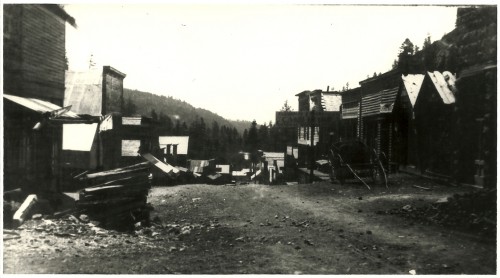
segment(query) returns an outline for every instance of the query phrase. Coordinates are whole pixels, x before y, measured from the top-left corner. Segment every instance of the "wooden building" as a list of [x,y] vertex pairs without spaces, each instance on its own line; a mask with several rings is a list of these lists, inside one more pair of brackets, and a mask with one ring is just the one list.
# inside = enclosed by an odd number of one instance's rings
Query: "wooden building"
[[[497,118],[497,79],[497,47],[497,9],[493,6],[474,6],[476,7],[458,8],[456,28],[431,45],[415,55],[418,63],[410,74],[402,76],[405,84],[399,95],[395,111],[399,120],[409,124],[398,126],[405,130],[399,130],[407,135],[397,137],[403,139],[402,150],[400,160],[403,165],[412,166],[425,173],[459,183],[474,184],[487,187],[496,186]],[[423,78],[421,89],[409,88],[418,74]]]
[[341,93],[342,102],[341,107],[340,135],[340,141],[346,141],[359,140],[360,136],[360,120],[361,89],[360,87],[348,90]]
[[455,77],[452,73],[435,71],[424,74],[403,75],[396,102],[396,107],[393,112],[395,119],[395,129],[397,133],[394,144],[397,151],[398,162],[400,166],[408,170],[415,170],[432,175],[451,176],[451,172],[453,152],[452,123],[456,91],[455,84]]
[[110,66],[105,66],[101,69],[94,69],[78,72],[66,71],[66,89],[64,99],[65,105],[71,105],[80,116],[90,119],[97,119],[95,124],[66,124],[63,129],[64,137],[68,140],[77,140],[82,143],[87,142],[86,146],[72,146],[64,145],[62,152],[63,178],[69,179],[76,174],[88,170],[107,170],[130,165],[144,161],[140,154],[151,153],[160,159],[163,155],[160,149],[158,123],[149,117],[134,115],[123,115],[123,80],[127,75]]
[[[314,145],[314,157],[319,157],[327,153],[329,148],[332,143],[337,141],[339,137],[339,131],[341,96],[338,92],[334,92],[318,90],[312,91],[304,91],[296,95],[298,97],[299,111],[295,112],[276,112],[276,125],[280,128],[295,128],[295,133],[294,138],[296,138],[295,144],[287,144],[292,147],[297,146],[298,150],[298,156],[296,158],[299,165],[309,165],[311,158],[309,146]],[[311,137],[312,126],[314,128],[313,137]]]
[[394,120],[394,161],[398,163],[400,169],[411,170],[416,170],[419,164],[418,155],[417,130],[416,127],[414,110],[418,96],[420,92],[425,75],[423,74],[409,74],[405,75],[402,75],[402,83],[397,94],[393,111]]
[[123,97],[123,80],[127,75],[110,66],[103,66],[103,69],[93,69],[86,71],[66,71],[64,101],[65,106],[72,105],[72,111],[78,114],[85,114],[95,116],[105,115],[109,113],[118,112],[122,113],[124,100]]
[[[155,123],[151,118],[138,116],[134,117],[124,117],[119,113],[112,113],[100,118],[96,123],[86,122],[88,123],[66,124],[63,125],[63,133],[62,166],[63,180],[69,182],[73,176],[85,171],[107,170],[131,165],[145,161],[140,155],[147,153],[151,153],[157,157],[161,157],[161,152],[158,139],[157,127]],[[76,144],[70,144],[71,141],[76,141]],[[70,185],[67,189],[73,189]]]
[[360,86],[361,96],[359,122],[359,138],[370,147],[374,149],[386,165],[394,166],[394,155],[393,142],[394,138],[393,127],[394,120],[392,112],[401,80],[401,76],[399,70],[395,69],[374,77],[361,81]]
[[478,6],[457,9],[456,29],[445,36],[456,45],[458,60],[457,64],[456,99],[456,107],[454,115],[454,124],[455,152],[453,164],[454,178],[460,183],[472,183],[486,187],[492,188],[496,186],[497,178],[497,33],[497,6]]
[[189,145],[189,136],[159,136],[159,144],[163,154],[164,161],[172,165],[186,167],[187,165],[187,160]]
[[[62,135],[60,121],[79,118],[74,114],[67,111],[70,109],[62,109],[65,88],[64,77],[66,64],[65,57],[65,35],[66,21],[76,27],[74,18],[67,14],[61,6],[52,4],[3,4],[3,22],[4,26],[3,41],[3,49],[4,129],[4,189],[22,187],[30,191],[58,190],[59,185],[58,181]],[[58,123],[49,120],[58,118]]]

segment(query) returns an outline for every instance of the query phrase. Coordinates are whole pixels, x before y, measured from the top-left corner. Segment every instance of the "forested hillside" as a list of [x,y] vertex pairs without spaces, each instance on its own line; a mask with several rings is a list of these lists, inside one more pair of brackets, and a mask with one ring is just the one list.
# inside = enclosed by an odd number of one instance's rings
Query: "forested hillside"
[[126,112],[132,112],[135,114],[150,116],[153,110],[160,117],[168,116],[174,124],[179,120],[180,124],[184,123],[188,126],[195,121],[197,117],[203,119],[206,124],[211,124],[215,121],[220,126],[234,127],[241,134],[243,134],[244,130],[249,128],[251,121],[230,121],[210,111],[200,108],[196,108],[184,101],[170,97],[156,95],[151,93],[128,89],[124,89],[124,100]]
[[123,109],[121,109],[120,96],[111,94],[108,104],[112,111],[122,111],[124,116],[141,115],[149,116],[159,123],[159,130],[163,135],[190,136],[189,143],[188,157],[192,159],[206,159],[217,158],[219,162],[228,163],[242,157],[238,154],[241,150],[255,153],[259,150],[272,151],[282,151],[290,135],[269,123],[258,126],[255,121],[229,121],[216,114],[204,109],[194,107],[185,101],[135,90],[124,89]]

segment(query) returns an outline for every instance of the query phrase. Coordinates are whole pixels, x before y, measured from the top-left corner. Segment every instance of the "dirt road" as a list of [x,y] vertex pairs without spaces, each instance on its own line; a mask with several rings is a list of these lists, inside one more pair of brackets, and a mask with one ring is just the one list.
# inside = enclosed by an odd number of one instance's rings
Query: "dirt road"
[[[272,186],[260,185],[218,186],[201,184],[153,188],[149,200],[155,209],[152,213],[153,226],[126,233],[99,229],[90,223],[72,223],[72,232],[61,233],[59,225],[67,225],[68,220],[30,220],[17,231],[20,237],[4,241],[4,273],[105,273],[150,274],[154,273],[211,274],[405,274],[413,273],[420,274],[496,274],[496,239],[456,229],[412,220],[381,212],[409,205],[416,207],[471,189],[448,187],[410,176],[392,175],[389,189],[378,187],[370,191],[359,184],[338,185],[327,182],[310,184]],[[411,186],[419,185],[432,189],[425,191]]]

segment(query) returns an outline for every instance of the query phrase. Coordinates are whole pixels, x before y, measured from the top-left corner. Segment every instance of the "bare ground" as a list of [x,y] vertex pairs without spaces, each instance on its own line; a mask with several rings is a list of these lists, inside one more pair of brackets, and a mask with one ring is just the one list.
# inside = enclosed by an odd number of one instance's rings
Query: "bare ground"
[[[444,186],[416,177],[399,174],[391,176],[389,188],[379,187],[368,190],[363,185],[355,183],[342,186],[325,182],[309,184],[269,186],[263,185],[218,186],[202,184],[167,187],[153,187],[148,200],[154,208],[151,216],[153,223],[151,227],[138,227],[136,231],[122,232],[101,229],[75,220],[29,220],[7,240],[4,230],[3,273],[161,274],[407,274],[412,270],[419,274],[496,274],[496,239],[457,227],[447,227],[380,212],[409,205],[419,207],[460,192],[468,192],[470,188]],[[427,187],[432,190],[413,188],[412,184]]]

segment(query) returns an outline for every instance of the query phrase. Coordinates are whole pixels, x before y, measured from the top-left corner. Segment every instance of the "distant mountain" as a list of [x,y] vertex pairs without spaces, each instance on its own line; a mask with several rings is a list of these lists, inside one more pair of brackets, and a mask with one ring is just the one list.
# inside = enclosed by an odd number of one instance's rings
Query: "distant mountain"
[[147,116],[151,116],[151,111],[154,110],[158,115],[161,113],[168,116],[175,123],[177,119],[181,122],[180,123],[184,122],[189,126],[191,122],[195,121],[197,116],[204,119],[204,122],[210,125],[215,121],[220,125],[225,125],[229,127],[234,127],[242,135],[245,129],[249,129],[251,125],[251,121],[238,121],[228,120],[208,110],[201,108],[196,108],[184,101],[176,99],[170,96],[167,97],[141,91],[128,89],[124,88],[124,102],[126,107],[130,101],[135,107],[135,113]]

